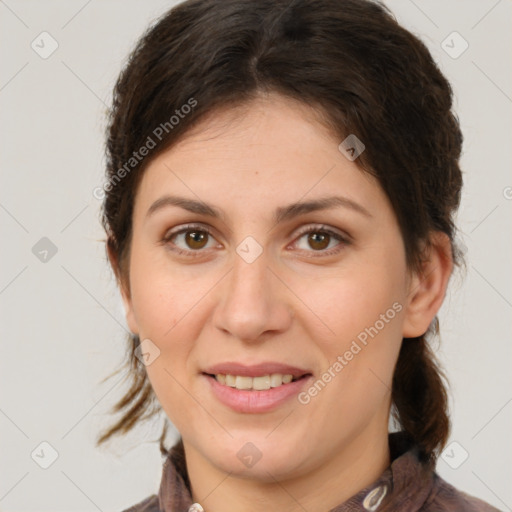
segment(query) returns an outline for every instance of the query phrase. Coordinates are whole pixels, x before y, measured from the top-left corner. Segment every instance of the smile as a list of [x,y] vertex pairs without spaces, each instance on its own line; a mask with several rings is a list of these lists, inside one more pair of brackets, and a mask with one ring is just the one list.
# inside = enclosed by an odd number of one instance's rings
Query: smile
[[221,384],[241,390],[266,390],[278,387],[299,379],[290,374],[284,374],[274,373],[255,377],[227,374],[217,374],[213,377]]
[[302,391],[313,376],[310,374],[294,377],[290,374],[270,374],[253,377],[228,374],[209,374],[203,373],[202,376],[207,379],[212,398],[233,410],[240,413],[263,413],[271,411],[286,403]]

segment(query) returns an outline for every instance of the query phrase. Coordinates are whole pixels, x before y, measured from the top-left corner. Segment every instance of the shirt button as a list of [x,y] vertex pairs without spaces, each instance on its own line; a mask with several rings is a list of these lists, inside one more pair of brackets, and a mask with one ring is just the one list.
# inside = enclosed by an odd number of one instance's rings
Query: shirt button
[[200,504],[198,503],[194,503],[189,507],[188,512],[204,512],[204,510]]
[[383,499],[387,493],[387,486],[382,485],[375,488],[368,493],[364,499],[363,504],[364,509],[370,512],[376,511]]

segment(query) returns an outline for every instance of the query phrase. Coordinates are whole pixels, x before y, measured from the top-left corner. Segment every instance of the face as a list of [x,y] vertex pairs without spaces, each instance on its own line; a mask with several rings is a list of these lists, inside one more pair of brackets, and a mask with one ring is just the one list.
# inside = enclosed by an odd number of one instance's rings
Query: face
[[[379,184],[339,151],[339,141],[317,122],[309,108],[275,95],[253,101],[239,117],[236,111],[222,111],[205,121],[178,144],[157,157],[148,165],[138,189],[133,214],[133,233],[129,264],[130,295],[124,294],[129,326],[145,342],[151,358],[146,372],[163,409],[182,436],[186,452],[223,471],[260,480],[292,477],[322,466],[359,443],[387,433],[392,375],[406,327],[409,283],[402,237],[391,206]],[[316,201],[339,197],[319,209]],[[265,388],[237,390],[231,386]],[[210,374],[233,375],[216,379]]]

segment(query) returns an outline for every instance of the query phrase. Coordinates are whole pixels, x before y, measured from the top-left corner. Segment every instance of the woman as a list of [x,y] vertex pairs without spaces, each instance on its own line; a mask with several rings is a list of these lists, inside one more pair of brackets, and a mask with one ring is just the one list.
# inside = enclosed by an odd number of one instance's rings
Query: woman
[[[131,335],[128,360],[133,386],[116,407],[123,417],[100,437],[99,444],[161,409],[180,433],[180,441],[167,451],[164,430],[160,443],[165,462],[159,493],[130,508],[134,511],[350,511],[489,511],[497,509],[452,487],[435,473],[436,460],[448,440],[450,428],[444,377],[427,342],[438,330],[437,318],[454,266],[463,262],[456,244],[453,217],[459,204],[462,182],[459,162],[463,135],[452,109],[452,90],[423,43],[399,25],[384,5],[364,0],[242,1],[198,0],[181,3],[160,19],[138,43],[116,85],[107,141],[107,177],[103,215],[109,258],[121,290]],[[398,432],[387,431],[392,417]]]

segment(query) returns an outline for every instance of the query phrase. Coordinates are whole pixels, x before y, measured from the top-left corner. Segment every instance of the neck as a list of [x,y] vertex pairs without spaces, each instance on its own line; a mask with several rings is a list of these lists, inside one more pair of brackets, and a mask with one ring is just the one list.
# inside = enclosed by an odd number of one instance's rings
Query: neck
[[312,471],[294,478],[270,482],[264,482],[238,477],[232,474],[226,473],[213,465],[191,446],[184,442],[188,472],[192,493],[192,499],[202,505],[206,512],[232,512],[249,509],[253,512],[265,512],[269,510],[279,510],[283,512],[301,512],[308,510],[327,511],[346,501],[379,478],[390,463],[387,429],[377,434],[374,430],[365,431],[352,440],[349,446],[332,455],[330,459]]

